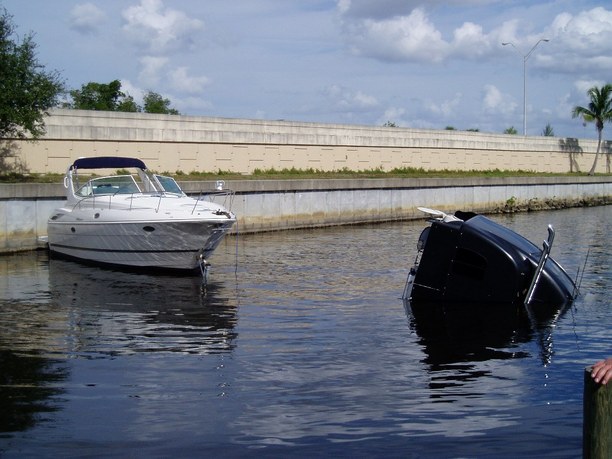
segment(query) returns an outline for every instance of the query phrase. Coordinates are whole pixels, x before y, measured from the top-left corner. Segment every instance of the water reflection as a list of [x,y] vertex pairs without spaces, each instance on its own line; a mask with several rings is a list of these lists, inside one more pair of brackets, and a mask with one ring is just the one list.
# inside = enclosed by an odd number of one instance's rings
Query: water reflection
[[491,358],[506,359],[520,357],[511,348],[519,343],[528,342],[531,338],[529,323],[520,315],[516,314],[515,307],[503,305],[480,305],[415,303],[405,300],[404,305],[410,327],[419,337],[425,353],[424,362],[434,366],[442,364],[466,361],[483,361]]
[[200,278],[196,276],[175,276],[151,275],[116,271],[85,265],[70,261],[51,259],[49,263],[49,286],[53,296],[53,302],[65,312],[67,321],[69,345],[64,351],[71,354],[86,355],[109,352],[113,353],[154,352],[158,351],[203,354],[231,351],[234,347],[236,315],[236,305],[223,289],[222,284],[212,282],[204,289]]
[[539,314],[537,320],[513,304],[477,304],[451,303],[445,304],[414,302],[404,300],[404,306],[411,329],[415,331],[425,349],[426,357],[424,361],[433,365],[444,363],[466,361],[483,361],[491,358],[502,359],[525,357],[523,353],[514,351],[518,344],[528,343],[536,337],[541,350],[540,354],[544,364],[550,363],[552,351],[551,343],[553,330],[556,323],[570,307],[569,303],[555,309],[549,309],[547,315]]
[[73,376],[74,359],[100,359],[140,353],[172,353],[205,355],[230,352],[234,349],[237,335],[235,331],[237,303],[221,282],[211,282],[205,290],[199,277],[182,277],[139,274],[113,271],[64,260],[47,259],[46,254],[36,253],[37,262],[33,268],[32,257],[18,256],[7,258],[0,270],[5,271],[2,284],[4,295],[0,312],[0,432],[12,432],[28,429],[46,418],[41,414],[61,409],[65,385]]
[[0,349],[0,432],[13,432],[27,429],[33,427],[41,418],[41,413],[50,412],[58,410],[58,405],[54,399],[64,393],[59,383],[67,379],[68,375],[67,369],[56,360],[47,359],[37,355],[21,355],[11,351]]
[[210,283],[204,291],[199,277],[179,277],[118,272],[69,261],[51,259],[43,260],[48,276],[45,282],[27,284],[29,277],[13,270],[5,279],[5,299],[0,313],[0,348],[10,349],[17,353],[36,353],[52,357],[94,356],[98,354],[164,351],[203,354],[230,351],[234,346],[237,302],[234,295],[228,294],[222,283]]
[[460,386],[492,376],[490,361],[499,361],[528,358],[530,354],[522,350],[532,340],[536,342],[539,357],[543,366],[550,364],[553,352],[553,332],[555,325],[571,305],[571,302],[559,305],[537,303],[528,307],[511,303],[480,303],[450,302],[442,303],[427,301],[404,300],[404,307],[410,327],[419,338],[418,342],[422,347],[425,356],[422,362],[428,365],[431,381],[429,385],[432,398],[445,398]]

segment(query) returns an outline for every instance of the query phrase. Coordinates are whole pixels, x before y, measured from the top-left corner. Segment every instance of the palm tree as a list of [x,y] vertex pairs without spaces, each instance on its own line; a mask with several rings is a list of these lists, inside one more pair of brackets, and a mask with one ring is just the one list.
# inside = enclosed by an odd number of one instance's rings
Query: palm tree
[[577,106],[572,110],[572,118],[582,117],[585,122],[595,122],[598,133],[598,143],[595,158],[592,166],[588,174],[594,175],[597,163],[601,145],[603,128],[606,121],[612,121],[612,84],[608,83],[601,88],[593,87],[587,91],[590,101],[588,107]]

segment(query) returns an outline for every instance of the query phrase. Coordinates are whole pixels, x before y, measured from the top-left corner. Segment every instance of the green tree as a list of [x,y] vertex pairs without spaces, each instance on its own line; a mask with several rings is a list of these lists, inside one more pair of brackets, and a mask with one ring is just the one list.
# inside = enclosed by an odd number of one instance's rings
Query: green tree
[[383,127],[394,127],[392,128],[398,127],[396,123],[391,121],[388,121],[383,124]]
[[575,106],[572,111],[572,118],[582,117],[585,122],[594,122],[598,133],[598,142],[594,162],[588,174],[594,175],[596,168],[600,151],[602,139],[602,134],[605,121],[612,121],[612,84],[609,83],[600,88],[596,87],[590,88],[587,92],[590,101],[587,107],[579,106]]
[[136,103],[131,95],[127,94],[118,102],[117,107],[117,111],[122,112],[141,112],[142,108]]
[[20,43],[14,38],[15,28],[12,16],[4,9],[0,9],[0,139],[16,138],[23,139],[29,136],[34,139],[39,137],[45,133],[44,116],[50,108],[57,105],[60,96],[64,91],[64,84],[57,72],[45,70],[44,66],[39,63],[36,56],[36,45],[33,40],[32,32],[26,35]]
[[515,135],[517,134],[517,130],[513,127],[515,126],[512,126],[504,130],[503,134]]
[[171,103],[169,99],[163,97],[159,94],[152,91],[147,91],[143,97],[143,102],[144,106],[143,108],[145,113],[178,115],[180,113],[175,109],[170,107]]
[[555,136],[554,131],[550,123],[547,123],[547,124],[543,130],[542,133],[543,136],[552,137],[554,137]]
[[170,107],[171,101],[152,91],[147,91],[144,96],[144,108],[137,104],[132,96],[121,91],[121,82],[118,80],[114,80],[107,84],[92,82],[82,85],[81,89],[70,90],[70,94],[72,101],[64,105],[65,108],[88,110],[117,111],[122,112],[141,112],[161,114],[180,114],[177,110]]
[[72,103],[68,104],[68,108],[87,110],[116,111],[125,95],[121,90],[121,82],[118,80],[114,80],[107,84],[92,82],[82,85],[81,89],[70,90],[70,95],[72,99]]

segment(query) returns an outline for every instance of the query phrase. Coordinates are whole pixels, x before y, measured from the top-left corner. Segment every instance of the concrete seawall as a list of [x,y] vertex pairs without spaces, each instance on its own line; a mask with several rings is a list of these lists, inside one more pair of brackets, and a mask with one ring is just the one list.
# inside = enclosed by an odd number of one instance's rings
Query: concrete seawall
[[[606,205],[612,203],[612,177],[564,177],[525,177],[457,179],[445,178],[402,179],[398,178],[376,179],[243,180],[227,181],[226,187],[236,191],[233,196],[224,198],[224,203],[238,215],[237,231],[241,233],[423,218],[423,214],[416,209],[418,205],[451,212],[458,209],[487,213],[505,211],[528,210],[589,205]],[[46,221],[51,212],[64,203],[64,191],[61,184],[0,184],[0,254],[40,248],[39,237],[46,236]],[[212,190],[215,182],[185,182],[181,184],[188,194],[197,194],[202,190]]]

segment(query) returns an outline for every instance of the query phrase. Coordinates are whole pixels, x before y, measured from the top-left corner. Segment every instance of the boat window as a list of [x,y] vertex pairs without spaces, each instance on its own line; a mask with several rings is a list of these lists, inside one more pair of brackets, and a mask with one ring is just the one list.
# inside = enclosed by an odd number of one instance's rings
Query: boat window
[[84,197],[94,195],[123,194],[139,193],[141,191],[131,175],[122,175],[120,176],[110,176],[93,179],[88,182],[75,193],[78,195]]
[[170,193],[183,194],[182,190],[177,183],[173,178],[167,176],[155,175],[156,178],[163,188],[163,190]]
[[452,267],[454,273],[474,279],[480,280],[484,278],[487,266],[487,262],[484,257],[474,251],[463,248],[458,248],[456,252]]
[[93,194],[92,187],[90,183],[91,182],[88,182],[82,186],[76,191],[76,195],[84,197],[90,196]]

